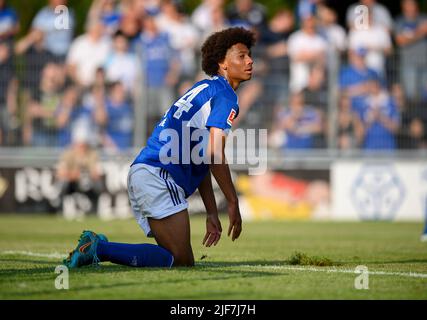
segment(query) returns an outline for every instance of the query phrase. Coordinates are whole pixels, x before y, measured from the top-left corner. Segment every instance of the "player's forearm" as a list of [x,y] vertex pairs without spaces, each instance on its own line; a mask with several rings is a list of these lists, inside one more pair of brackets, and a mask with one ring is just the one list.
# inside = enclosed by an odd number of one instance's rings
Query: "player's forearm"
[[203,180],[198,189],[206,209],[207,214],[210,215],[214,214],[218,214],[215,198],[212,185],[211,176],[210,172],[208,172],[208,173]]
[[229,167],[227,163],[223,163],[221,164],[211,164],[210,167],[211,171],[226,199],[229,204],[237,204],[238,202],[237,194],[232,181],[230,172]]
[[237,197],[236,192],[233,185],[230,172],[229,167],[226,160],[225,154],[225,150],[226,138],[224,134],[223,130],[215,128],[211,128],[210,133],[210,139],[207,153],[210,159],[210,169],[214,177],[218,183],[224,195],[229,203],[237,203]]

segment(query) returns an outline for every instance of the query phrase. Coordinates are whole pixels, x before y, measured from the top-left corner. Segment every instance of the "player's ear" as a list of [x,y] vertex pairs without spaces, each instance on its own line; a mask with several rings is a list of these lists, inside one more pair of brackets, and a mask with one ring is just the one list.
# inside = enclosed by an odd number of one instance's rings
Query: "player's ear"
[[225,58],[224,61],[220,62],[219,65],[220,70],[222,70],[226,71],[227,69],[227,63],[225,62]]

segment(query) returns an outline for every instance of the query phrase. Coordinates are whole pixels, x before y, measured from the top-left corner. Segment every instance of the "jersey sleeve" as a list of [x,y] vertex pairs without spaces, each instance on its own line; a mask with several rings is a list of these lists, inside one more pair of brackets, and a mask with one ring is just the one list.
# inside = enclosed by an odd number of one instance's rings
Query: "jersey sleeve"
[[226,97],[220,92],[211,99],[211,112],[207,120],[206,125],[207,128],[214,127],[222,129],[227,132],[231,129],[234,120],[238,114],[238,107],[237,103]]

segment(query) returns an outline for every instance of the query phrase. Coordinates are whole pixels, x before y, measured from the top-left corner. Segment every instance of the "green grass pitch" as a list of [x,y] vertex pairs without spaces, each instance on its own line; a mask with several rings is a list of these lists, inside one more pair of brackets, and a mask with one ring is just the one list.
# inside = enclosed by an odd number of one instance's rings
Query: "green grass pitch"
[[[145,237],[134,220],[103,222],[95,218],[88,218],[82,222],[68,222],[58,217],[17,215],[0,216],[0,299],[427,299],[427,244],[419,241],[422,223],[396,223],[376,222],[354,223],[268,221],[244,223],[242,236],[234,243],[224,234],[218,245],[212,248],[205,248],[201,244],[205,229],[204,220],[200,215],[191,217],[192,243],[196,261],[195,268],[156,269],[124,267],[104,262],[99,268],[87,267],[70,271],[68,290],[55,290],[55,267],[61,264],[61,257],[73,249],[82,230],[87,229],[106,234],[111,241],[135,243],[152,242]],[[312,257],[324,257],[333,261],[333,266],[290,265],[290,257],[297,251]],[[359,290],[355,288],[355,268],[359,265],[365,265],[369,271],[369,289]],[[227,216],[221,216],[224,231],[228,228]]]

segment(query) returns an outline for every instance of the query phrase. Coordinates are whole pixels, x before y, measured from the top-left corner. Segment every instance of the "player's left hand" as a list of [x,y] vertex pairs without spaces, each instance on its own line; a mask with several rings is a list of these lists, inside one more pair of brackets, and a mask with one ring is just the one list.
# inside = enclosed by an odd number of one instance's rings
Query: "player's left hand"
[[239,205],[236,203],[229,203],[228,207],[229,223],[230,221],[228,232],[228,236],[232,235],[232,241],[233,241],[239,237],[241,233],[242,229],[242,220],[239,208]]
[[215,247],[216,245],[220,239],[222,230],[221,224],[217,214],[209,214],[207,215],[206,224],[206,234],[203,240],[203,244],[207,247],[209,247],[213,244]]

